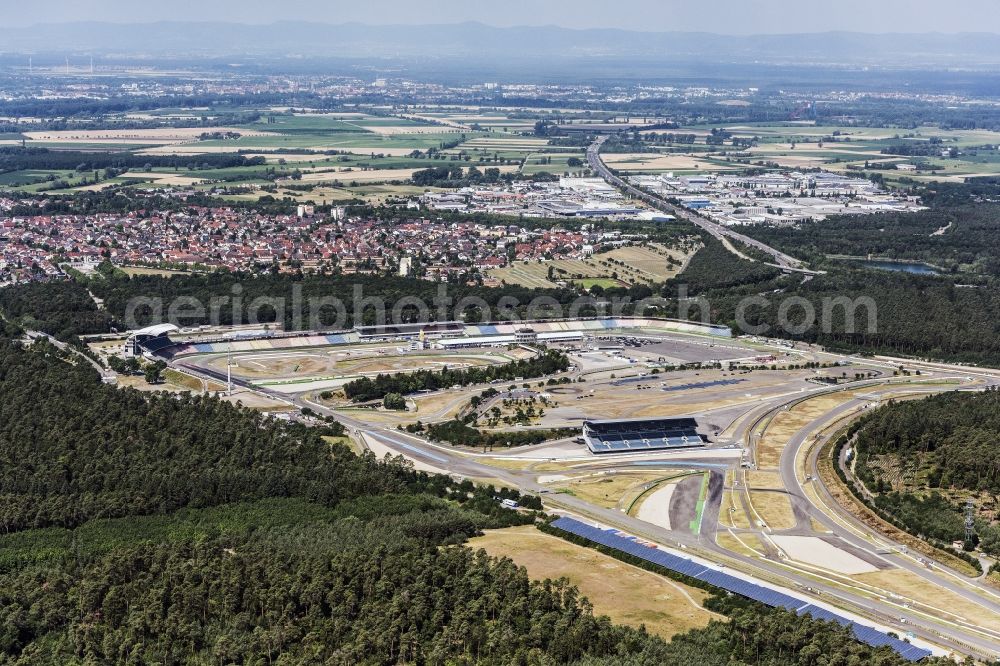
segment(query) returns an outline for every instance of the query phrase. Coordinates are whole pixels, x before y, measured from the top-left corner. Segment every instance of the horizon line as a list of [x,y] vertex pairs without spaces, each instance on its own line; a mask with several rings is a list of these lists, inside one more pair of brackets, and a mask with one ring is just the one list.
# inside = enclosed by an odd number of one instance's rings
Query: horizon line
[[357,26],[377,28],[387,28],[392,27],[409,28],[478,26],[501,30],[519,30],[552,29],[574,32],[589,32],[593,31],[616,32],[650,35],[683,34],[696,35],[700,34],[733,37],[770,37],[814,35],[923,36],[937,35],[953,37],[971,35],[1000,36],[1000,32],[982,30],[978,31],[967,30],[952,32],[933,30],[919,32],[907,31],[824,30],[792,32],[751,32],[747,33],[719,32],[708,30],[646,30],[618,27],[569,27],[551,23],[537,24],[497,25],[477,20],[449,22],[414,23],[374,23],[359,21],[330,22],[326,21],[284,20],[261,22],[252,22],[236,20],[182,20],[122,21],[103,19],[36,23],[11,27],[17,30],[29,30],[48,27],[98,24],[120,26],[148,26],[170,24],[220,25],[263,27],[287,24],[303,24],[327,26]]

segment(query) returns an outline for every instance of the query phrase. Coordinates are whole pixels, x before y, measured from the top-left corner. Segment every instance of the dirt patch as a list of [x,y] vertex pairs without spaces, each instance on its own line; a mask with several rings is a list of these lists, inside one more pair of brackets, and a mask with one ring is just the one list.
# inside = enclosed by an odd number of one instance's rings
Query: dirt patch
[[710,620],[719,617],[700,607],[708,593],[689,587],[626,564],[591,549],[579,546],[540,532],[531,526],[486,532],[484,536],[470,540],[469,545],[474,548],[484,548],[489,554],[499,557],[508,557],[525,568],[532,578],[538,579],[566,577],[593,603],[595,614],[606,614],[615,622],[634,627],[644,626],[652,633],[668,639],[678,633],[707,625]]
[[607,508],[615,508],[625,499],[632,497],[645,490],[645,485],[662,477],[663,473],[629,473],[603,474],[599,473],[570,480],[566,482],[560,483],[560,490],[568,491],[577,497],[593,504]]
[[827,541],[819,537],[773,535],[771,538],[791,559],[840,573],[850,575],[862,574],[877,571],[877,567],[863,560]]

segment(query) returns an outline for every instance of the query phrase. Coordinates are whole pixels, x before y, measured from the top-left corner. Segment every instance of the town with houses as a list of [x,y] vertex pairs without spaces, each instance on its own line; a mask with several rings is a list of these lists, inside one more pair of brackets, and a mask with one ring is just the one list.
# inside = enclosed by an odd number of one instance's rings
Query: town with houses
[[[317,215],[313,206],[299,206],[294,215],[270,215],[234,207],[190,207],[182,211],[135,210],[127,214],[61,215],[22,217],[6,214],[17,202],[12,199],[0,200],[0,282],[6,283],[63,277],[63,265],[86,273],[106,258],[117,265],[242,270],[335,270],[344,273],[392,271],[433,280],[468,279],[516,261],[581,258],[612,245],[625,243],[618,232],[599,231],[590,225],[535,230],[519,225],[445,221],[435,215],[444,212],[486,213],[524,218],[672,221],[673,217],[628,197],[598,177],[563,177],[557,182],[514,181],[510,184],[427,193],[406,203],[407,214],[393,222],[347,216],[345,207],[334,207],[330,214]],[[923,209],[915,198],[897,197],[868,180],[826,172],[803,173],[791,172],[750,176],[715,174],[675,176],[671,174],[631,176],[631,182],[726,225],[755,224],[787,225],[837,215]]]
[[467,222],[448,222],[418,215],[392,222],[344,216],[344,209],[336,207],[330,215],[317,215],[312,206],[300,206],[295,215],[266,215],[235,208],[192,207],[181,211],[166,212],[139,210],[125,214],[61,215],[0,218],[0,280],[5,283],[62,278],[66,267],[87,273],[106,259],[119,266],[222,269],[257,272],[268,270],[338,271],[345,274],[390,271],[440,281],[470,276],[517,261],[585,257],[599,249],[629,242],[619,231],[598,231],[585,224],[577,229],[529,229],[516,225],[495,225]]

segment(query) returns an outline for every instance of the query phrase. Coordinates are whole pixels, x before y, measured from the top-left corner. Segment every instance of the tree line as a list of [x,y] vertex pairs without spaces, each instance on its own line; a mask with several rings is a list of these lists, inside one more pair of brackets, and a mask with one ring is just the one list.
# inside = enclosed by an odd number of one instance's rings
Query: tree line
[[[311,320],[323,327],[338,324],[347,327],[380,323],[375,306],[363,299],[378,298],[385,304],[387,320],[395,304],[416,299],[426,305],[428,312],[423,312],[414,305],[401,308],[398,315],[403,322],[422,321],[428,317],[438,318],[439,284],[430,281],[392,276],[308,274],[254,274],[222,271],[203,274],[179,275],[168,277],[151,275],[124,277],[91,281],[87,286],[105,302],[105,308],[117,319],[124,319],[130,301],[139,297],[158,298],[166,305],[180,297],[192,297],[206,305],[205,313],[185,318],[184,325],[208,323],[210,313],[207,306],[213,298],[224,298],[218,314],[222,324],[247,319],[250,303],[259,298],[281,299],[282,309],[278,310],[272,305],[264,305],[255,314],[261,323],[279,322],[288,330],[307,328]],[[507,317],[527,314],[527,303],[538,296],[547,296],[562,304],[569,304],[579,294],[571,289],[538,290],[512,285],[489,287],[456,283],[447,285],[447,302],[442,305],[446,318],[479,321],[482,314],[472,299],[482,299],[492,310],[494,316],[504,316],[504,311],[497,308],[502,298],[507,297],[520,305],[507,313]],[[139,324],[154,323],[156,313],[147,307],[134,312]],[[301,290],[301,320],[295,318],[293,288]],[[340,318],[337,308],[313,299],[334,299],[344,305],[344,316]],[[234,312],[233,289],[240,290],[243,310]]]
[[536,356],[500,364],[470,367],[462,369],[420,370],[411,373],[379,374],[374,378],[362,377],[345,384],[343,390],[347,397],[357,402],[379,400],[392,393],[404,395],[426,390],[431,391],[454,387],[498,381],[511,381],[541,377],[566,371],[569,366],[569,358],[560,351],[549,349]]
[[[140,169],[146,167],[185,169],[192,164],[194,158],[189,155],[144,155],[125,152],[89,152],[70,150],[55,150],[37,147],[0,146],[0,172],[46,169],[75,170],[81,171],[112,168],[117,170]],[[197,156],[197,164],[214,168],[225,168],[263,165],[267,161],[261,156],[250,157],[233,153],[210,153]]]
[[447,442],[452,444],[473,447],[513,447],[537,444],[550,440],[566,438],[581,433],[579,428],[526,429],[507,431],[484,431],[470,425],[467,421],[460,419],[454,419],[440,423],[424,425],[419,422],[405,428],[410,432],[425,432],[431,440]]
[[68,362],[64,354],[43,339],[27,350],[10,340],[0,341],[0,455],[0,532],[53,527],[74,528],[90,520],[129,516],[169,514],[187,508],[201,508],[273,497],[296,497],[331,507],[348,498],[395,493],[428,493],[435,496],[467,495],[472,488],[453,488],[447,477],[437,477],[350,454],[343,445],[332,445],[324,438],[338,431],[277,420],[212,396],[142,392],[105,385],[89,365]]

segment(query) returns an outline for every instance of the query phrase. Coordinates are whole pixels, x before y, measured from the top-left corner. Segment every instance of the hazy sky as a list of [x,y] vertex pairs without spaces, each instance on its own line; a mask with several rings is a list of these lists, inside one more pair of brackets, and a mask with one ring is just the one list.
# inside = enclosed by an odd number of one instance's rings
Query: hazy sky
[[993,0],[769,0],[629,0],[625,2],[586,0],[288,0],[171,0],[156,2],[145,0],[44,0],[36,2],[1,0],[0,28],[86,20],[136,22],[167,20],[200,20],[265,23],[281,20],[310,20],[329,23],[353,21],[376,24],[416,24],[476,21],[500,26],[553,24],[573,28],[612,27],[651,31],[701,31],[733,34],[807,32],[842,30],[866,32],[925,32],[1000,31],[1000,2]]

